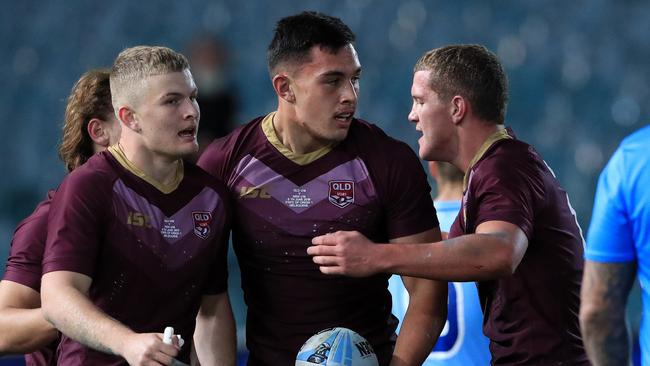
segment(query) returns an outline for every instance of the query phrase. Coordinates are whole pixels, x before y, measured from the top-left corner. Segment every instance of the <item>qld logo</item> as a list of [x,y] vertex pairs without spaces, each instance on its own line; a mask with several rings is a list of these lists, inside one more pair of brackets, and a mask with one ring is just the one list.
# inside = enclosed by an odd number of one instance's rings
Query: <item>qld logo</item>
[[329,191],[328,196],[329,202],[336,206],[340,208],[344,208],[353,203],[354,203],[354,181],[329,181]]
[[195,235],[202,239],[207,239],[210,233],[210,226],[212,219],[211,212],[195,211],[192,214],[193,225],[194,227],[193,231]]

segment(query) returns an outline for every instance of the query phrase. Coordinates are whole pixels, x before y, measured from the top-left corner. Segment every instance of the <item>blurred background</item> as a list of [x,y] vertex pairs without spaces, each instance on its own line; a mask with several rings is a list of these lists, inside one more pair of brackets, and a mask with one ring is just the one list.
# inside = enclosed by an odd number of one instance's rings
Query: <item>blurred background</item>
[[[200,90],[202,144],[255,117],[273,110],[276,103],[267,72],[265,52],[277,19],[304,10],[318,10],[341,18],[357,35],[356,45],[363,68],[358,116],[378,124],[391,135],[416,147],[418,137],[406,119],[411,103],[409,95],[414,61],[426,50],[452,43],[481,43],[499,55],[509,77],[510,99],[506,121],[521,138],[537,147],[568,192],[584,231],[588,228],[597,175],[624,136],[650,122],[650,3],[643,1],[538,1],[528,0],[488,2],[477,0],[435,1],[416,0],[262,1],[155,0],[92,2],[79,0],[53,1],[24,0],[5,3],[0,14],[0,65],[0,121],[3,132],[0,136],[0,171],[5,178],[0,179],[0,262],[6,259],[14,226],[44,198],[48,189],[56,187],[66,172],[56,153],[67,95],[76,79],[89,68],[108,67],[121,49],[140,44],[165,45],[189,56]],[[236,263],[232,261],[232,291],[238,291]],[[240,299],[234,301],[239,324],[244,314]]]

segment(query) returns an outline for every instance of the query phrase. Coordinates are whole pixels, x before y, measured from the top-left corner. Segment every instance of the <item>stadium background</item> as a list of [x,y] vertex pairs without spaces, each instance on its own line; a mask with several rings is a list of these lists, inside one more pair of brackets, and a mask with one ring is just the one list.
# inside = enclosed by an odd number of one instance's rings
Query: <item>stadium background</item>
[[[411,105],[409,92],[414,61],[426,50],[450,43],[480,43],[497,53],[505,67],[511,83],[507,122],[519,136],[537,147],[568,192],[584,231],[588,226],[597,175],[623,136],[650,122],[650,4],[642,1],[482,1],[478,0],[430,1],[420,0],[256,1],[158,1],[154,0],[94,2],[80,0],[52,1],[2,1],[0,29],[0,115],[3,132],[0,136],[0,171],[4,178],[0,180],[0,259],[4,264],[14,227],[64,177],[64,169],[56,154],[66,97],[73,83],[86,69],[110,65],[120,49],[139,44],[165,45],[184,52],[189,41],[202,31],[216,34],[229,48],[231,56],[230,78],[236,87],[240,102],[237,120],[242,123],[273,109],[276,101],[267,76],[265,53],[276,20],[302,10],[318,10],[342,18],[355,32],[363,72],[358,116],[375,122],[391,135],[416,147],[417,134],[405,119]],[[235,310],[241,325],[244,310],[238,295],[235,262],[231,260]]]

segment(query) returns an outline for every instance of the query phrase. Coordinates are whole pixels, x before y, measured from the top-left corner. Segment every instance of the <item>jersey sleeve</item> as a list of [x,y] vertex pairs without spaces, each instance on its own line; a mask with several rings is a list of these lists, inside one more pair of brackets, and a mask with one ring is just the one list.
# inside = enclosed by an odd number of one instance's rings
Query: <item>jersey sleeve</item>
[[415,154],[406,144],[398,143],[390,149],[385,157],[387,179],[383,183],[386,194],[381,197],[382,202],[386,210],[387,220],[387,230],[390,240],[420,233],[430,229],[439,227],[438,221],[431,197],[431,189],[428,183],[427,178],[421,163]]
[[42,274],[42,262],[46,239],[47,231],[47,221],[50,203],[49,199],[40,204],[31,215],[22,221],[15,230],[12,240],[9,256],[7,261],[5,274],[3,279],[18,283],[31,288],[40,293],[40,282]]
[[626,174],[624,156],[620,148],[614,154],[600,176],[597,187],[590,226],[588,232],[585,256],[588,260],[603,262],[624,262],[636,260],[636,255],[632,231],[625,203],[625,182]]
[[536,208],[544,201],[544,183],[539,169],[534,160],[515,155],[516,151],[506,154],[501,154],[488,158],[469,180],[470,189],[474,191],[475,200],[474,205],[475,211],[472,215],[473,231],[482,223],[489,221],[502,221],[510,223],[520,228],[529,240],[532,236],[534,219]]
[[110,186],[104,177],[96,175],[92,176],[91,171],[75,171],[66,177],[52,202],[48,219],[48,227],[45,251],[43,262],[43,274],[54,271],[69,271],[83,274],[92,277],[94,268],[102,240],[102,224],[107,218],[106,211],[111,209],[110,196],[111,198]]

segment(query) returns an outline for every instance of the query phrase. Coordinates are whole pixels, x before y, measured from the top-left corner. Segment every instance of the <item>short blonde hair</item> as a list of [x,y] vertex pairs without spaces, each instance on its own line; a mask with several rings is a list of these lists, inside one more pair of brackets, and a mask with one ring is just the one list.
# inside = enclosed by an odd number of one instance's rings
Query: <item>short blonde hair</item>
[[167,47],[153,46],[135,46],[124,50],[118,55],[111,69],[110,81],[110,85],[112,96],[112,103],[117,112],[120,103],[123,103],[125,98],[134,101],[134,95],[138,94],[139,88],[146,79],[151,76],[160,75],[175,72],[181,72],[190,68],[189,63],[185,56]]
[[430,82],[429,87],[443,99],[447,101],[455,95],[461,95],[469,100],[475,113],[484,120],[503,125],[505,117],[508,95],[508,84],[506,75],[496,55],[483,46],[472,44],[462,44],[460,45],[451,45],[431,50],[422,55],[414,67],[414,72],[423,71],[430,71]]

